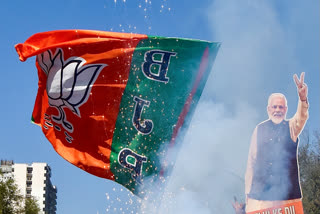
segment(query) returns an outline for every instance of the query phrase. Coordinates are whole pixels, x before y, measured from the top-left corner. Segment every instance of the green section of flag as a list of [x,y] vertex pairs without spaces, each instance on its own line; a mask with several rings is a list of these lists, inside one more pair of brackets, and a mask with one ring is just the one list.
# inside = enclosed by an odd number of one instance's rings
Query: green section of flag
[[[172,137],[173,131],[177,123],[186,101],[192,90],[195,84],[203,54],[206,48],[209,48],[209,62],[205,72],[199,83],[199,87],[194,95],[190,110],[188,116],[192,113],[196,104],[199,99],[220,43],[211,43],[203,41],[160,37],[150,37],[147,39],[141,40],[134,52],[132,60],[128,82],[122,98],[113,138],[111,157],[111,169],[115,176],[115,181],[123,185],[133,192],[139,195],[139,183],[134,175],[137,173],[133,170],[119,163],[119,152],[124,149],[128,149],[135,154],[146,160],[141,163],[136,163],[135,159],[132,155],[128,155],[125,161],[133,167],[137,164],[142,165],[141,178],[146,178],[151,175],[155,178],[159,175],[161,168],[161,162],[165,156],[167,147]],[[151,132],[146,134],[137,130],[133,124],[135,108],[138,104],[137,100],[144,100],[145,104],[142,109],[140,124],[143,126],[146,120],[152,121],[153,125]],[[159,73],[160,66],[156,63],[150,63],[150,52],[149,53],[149,59],[146,54],[148,51],[155,51],[151,59],[155,62],[164,62],[164,52],[169,53],[169,63],[165,81],[154,80]],[[143,63],[147,63],[151,77],[148,78],[143,68]]]

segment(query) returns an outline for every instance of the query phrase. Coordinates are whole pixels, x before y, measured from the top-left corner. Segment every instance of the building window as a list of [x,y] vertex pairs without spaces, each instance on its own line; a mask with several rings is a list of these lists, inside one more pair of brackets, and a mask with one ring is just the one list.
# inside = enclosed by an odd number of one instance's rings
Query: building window
[[32,173],[33,169],[32,167],[27,167],[27,173]]
[[26,192],[28,196],[29,195],[31,194],[31,190],[27,190]]

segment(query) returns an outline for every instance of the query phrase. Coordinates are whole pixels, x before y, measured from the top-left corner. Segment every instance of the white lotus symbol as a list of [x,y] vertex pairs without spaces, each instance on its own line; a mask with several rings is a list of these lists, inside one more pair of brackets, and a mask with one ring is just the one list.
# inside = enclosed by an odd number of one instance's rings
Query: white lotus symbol
[[57,108],[59,115],[56,116],[52,115],[52,120],[61,125],[69,132],[73,132],[73,125],[67,121],[66,115],[64,111],[65,107],[69,108],[73,113],[80,117],[81,117],[79,107],[87,101],[92,87],[102,69],[108,65],[104,64],[90,64],[84,65],[86,62],[82,57],[71,57],[65,61],[63,55],[63,51],[59,48],[54,56],[51,51],[47,51],[37,56],[37,60],[41,68],[47,75],[47,83],[46,88],[50,106]]

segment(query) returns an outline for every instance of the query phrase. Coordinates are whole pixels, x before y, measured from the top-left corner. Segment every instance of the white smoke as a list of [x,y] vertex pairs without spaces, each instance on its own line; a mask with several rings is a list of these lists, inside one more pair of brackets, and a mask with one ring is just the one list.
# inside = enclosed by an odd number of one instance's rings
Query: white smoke
[[[149,191],[155,193],[149,196],[148,200],[139,200],[131,195],[127,207],[113,213],[121,213],[125,210],[131,213],[163,214],[235,214],[231,204],[234,196],[244,203],[244,177],[251,135],[256,124],[267,119],[266,107],[268,97],[271,93],[280,92],[287,96],[289,107],[288,117],[294,114],[297,97],[295,86],[291,78],[294,73],[298,74],[303,71],[297,59],[295,50],[297,43],[303,32],[292,36],[292,31],[297,30],[292,26],[293,22],[303,22],[304,12],[313,7],[311,2],[301,2],[297,1],[283,2],[264,0],[260,1],[252,0],[214,0],[213,4],[208,6],[208,10],[203,13],[207,15],[212,31],[212,40],[222,43],[213,69],[192,120],[183,140],[177,142],[179,146],[176,153],[176,163],[164,192],[158,191],[157,186]],[[310,33],[311,26],[305,27]],[[285,22],[281,16],[286,16]],[[319,38],[309,36],[306,38]]]
[[[145,201],[141,213],[166,213],[170,214],[179,213],[198,213],[202,214],[211,213],[234,213],[231,204],[234,196],[244,200],[244,169],[246,165],[248,146],[251,133],[251,127],[255,126],[253,122],[256,118],[256,113],[245,104],[239,104],[237,111],[231,115],[227,112],[222,104],[216,104],[211,101],[201,101],[198,106],[192,121],[192,125],[186,134],[177,154],[175,167],[168,181],[166,190],[162,196],[154,201]],[[158,191],[155,189],[150,192]]]
[[[266,109],[268,94],[279,91],[285,93],[290,90],[290,94],[297,95],[292,90],[294,86],[291,77],[299,68],[295,62],[291,45],[286,39],[285,31],[279,20],[279,16],[271,1],[259,1],[217,0],[209,7],[208,16],[212,25],[213,39],[222,43],[221,47],[205,89],[197,108],[189,129],[179,149],[175,166],[165,192],[158,204],[143,202],[141,213],[157,213],[176,214],[197,213],[202,214],[213,213],[234,214],[231,204],[234,195],[244,203],[244,176],[252,131],[257,123],[267,119]],[[292,87],[282,83],[285,83],[291,82]],[[285,70],[286,75],[279,75]]]

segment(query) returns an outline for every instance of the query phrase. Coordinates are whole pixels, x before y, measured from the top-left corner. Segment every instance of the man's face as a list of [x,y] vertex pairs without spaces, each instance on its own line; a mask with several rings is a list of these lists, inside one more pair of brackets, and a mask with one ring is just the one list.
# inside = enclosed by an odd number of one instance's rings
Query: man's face
[[285,100],[281,97],[273,97],[271,100],[271,101],[267,108],[268,113],[269,117],[274,123],[278,124],[282,122],[285,118],[286,117],[287,109],[285,102]]

